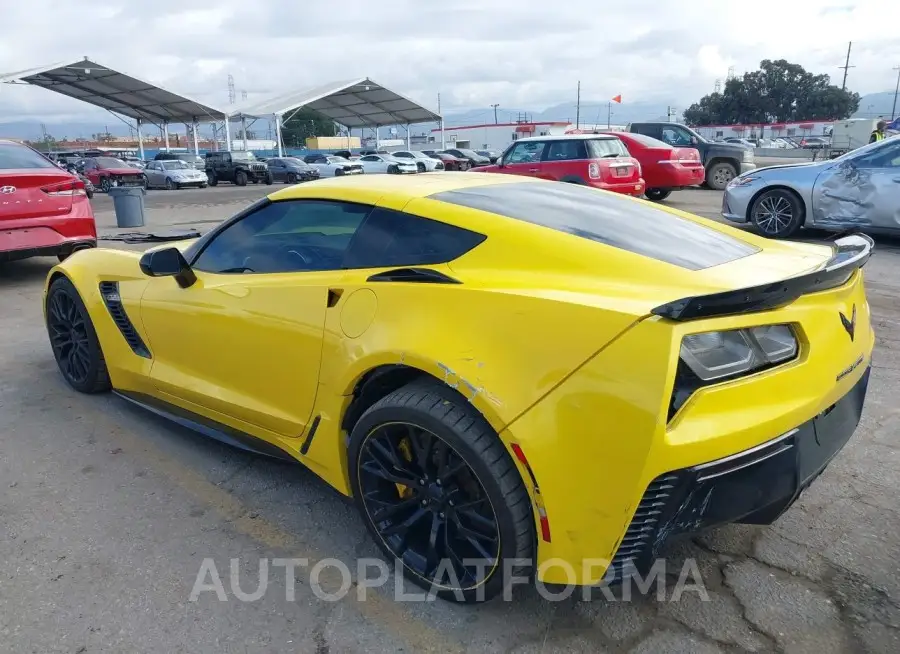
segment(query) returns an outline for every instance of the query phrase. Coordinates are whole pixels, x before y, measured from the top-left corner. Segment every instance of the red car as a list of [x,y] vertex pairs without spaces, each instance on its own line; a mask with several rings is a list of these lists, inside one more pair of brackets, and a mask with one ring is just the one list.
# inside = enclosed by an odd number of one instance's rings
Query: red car
[[97,237],[94,216],[83,182],[31,148],[15,142],[0,140],[0,261],[10,261],[36,256],[56,256],[61,260],[77,250],[97,246]]
[[673,147],[664,142],[642,134],[626,132],[610,133],[616,136],[624,143],[632,157],[639,161],[646,185],[645,195],[647,199],[658,202],[668,197],[673,190],[701,184],[705,181],[705,172],[699,151],[695,148]]
[[144,176],[141,170],[129,166],[122,161],[112,157],[95,157],[84,160],[83,174],[90,180],[92,184],[103,192],[108,192],[110,188],[121,186],[145,186]]
[[469,169],[469,161],[462,159],[448,153],[432,151],[423,151],[430,157],[442,161],[444,165],[444,169],[447,170],[463,171]]
[[633,196],[643,196],[645,187],[640,164],[629,153],[622,141],[615,136],[600,134],[573,134],[569,135],[532,137],[517,140],[504,152],[495,165],[479,167],[472,170],[479,172],[513,174],[579,184]]

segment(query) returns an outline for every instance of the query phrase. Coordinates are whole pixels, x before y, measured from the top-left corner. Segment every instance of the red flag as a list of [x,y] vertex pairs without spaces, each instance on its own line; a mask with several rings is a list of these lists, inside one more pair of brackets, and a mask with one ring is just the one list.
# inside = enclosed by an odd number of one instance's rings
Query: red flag
[[614,96],[612,99],[613,102],[620,103],[622,102],[622,95],[621,94]]

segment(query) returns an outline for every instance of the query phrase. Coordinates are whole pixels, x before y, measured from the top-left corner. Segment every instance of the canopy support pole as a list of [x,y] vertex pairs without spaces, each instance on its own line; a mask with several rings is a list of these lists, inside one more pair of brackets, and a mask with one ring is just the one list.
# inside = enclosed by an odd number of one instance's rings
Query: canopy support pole
[[225,152],[231,151],[232,148],[230,130],[230,117],[226,117],[224,124],[225,146]]
[[143,122],[141,118],[136,118],[136,127],[139,152],[140,159],[144,160],[145,155],[143,139],[142,130],[142,124]]
[[374,149],[377,150],[379,149],[379,127],[377,124],[374,129],[375,135],[375,144]]
[[165,151],[169,153],[170,147],[169,133],[168,126],[168,121],[164,121],[163,126],[164,139]]
[[242,139],[243,151],[247,152],[247,147],[248,143],[247,138],[247,133],[246,131],[247,127],[245,115],[241,114],[241,127]]
[[441,117],[440,124],[440,130],[441,148],[442,150],[446,149],[445,138],[444,120]]
[[194,155],[199,155],[198,125],[199,124],[195,116],[192,120],[191,128],[193,140]]
[[410,126],[409,124],[406,124],[406,146],[407,150],[411,150],[411,145]]
[[283,157],[282,135],[281,128],[281,116],[276,113],[274,117],[275,125],[275,133],[277,148],[277,154],[279,158]]

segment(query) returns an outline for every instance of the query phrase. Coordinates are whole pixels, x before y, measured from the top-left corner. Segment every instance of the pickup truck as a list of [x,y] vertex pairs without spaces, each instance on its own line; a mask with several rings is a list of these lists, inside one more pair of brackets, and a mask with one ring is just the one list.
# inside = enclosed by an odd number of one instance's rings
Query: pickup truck
[[692,129],[682,124],[665,122],[643,122],[628,124],[626,131],[652,137],[675,147],[693,148],[699,151],[705,170],[705,182],[711,189],[724,190],[728,183],[739,174],[756,168],[753,151],[738,145],[710,142]]

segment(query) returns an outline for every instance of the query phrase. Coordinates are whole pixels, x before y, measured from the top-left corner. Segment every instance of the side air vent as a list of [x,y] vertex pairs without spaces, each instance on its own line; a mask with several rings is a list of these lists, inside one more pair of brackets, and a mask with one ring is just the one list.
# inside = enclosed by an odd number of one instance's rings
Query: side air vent
[[136,355],[149,359],[153,357],[130,320],[122,304],[117,282],[100,282],[99,289],[103,300],[110,314],[127,343]]
[[425,268],[399,268],[374,274],[369,277],[367,281],[372,282],[394,282],[419,283],[459,284],[459,281],[436,270]]
[[653,554],[660,526],[660,521],[663,516],[671,494],[680,479],[677,473],[669,473],[656,478],[648,487],[622,540],[617,551],[610,564],[607,576],[610,581],[619,581],[641,570],[644,561]]

